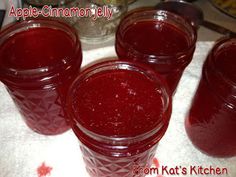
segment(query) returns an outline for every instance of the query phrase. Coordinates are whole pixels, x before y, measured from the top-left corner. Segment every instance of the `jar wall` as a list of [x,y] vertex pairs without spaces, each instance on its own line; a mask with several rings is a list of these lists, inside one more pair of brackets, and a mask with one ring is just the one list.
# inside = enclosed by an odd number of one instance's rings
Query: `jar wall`
[[235,98],[236,89],[235,70],[236,62],[235,58],[236,54],[236,39],[225,38],[218,41],[210,52],[204,64],[200,83],[196,92],[189,112],[185,122],[186,131],[190,139],[195,146],[203,152],[209,155],[217,157],[231,157],[236,155],[236,135],[235,137],[236,129],[236,102]]
[[231,107],[218,97],[214,93],[207,85],[206,81],[202,80],[199,86],[195,96],[189,113],[186,119],[185,123],[186,131],[190,139],[195,146],[202,152],[212,156],[221,157],[230,157],[236,155],[236,136],[235,138],[236,122],[235,118],[236,116],[236,109]]
[[128,156],[125,158],[123,158],[107,156],[100,154],[88,148],[82,144],[81,145],[80,147],[83,154],[83,159],[86,165],[86,169],[88,173],[89,173],[91,177],[142,177],[146,176],[144,175],[140,169],[141,168],[151,167],[152,163],[152,158],[153,160],[156,151],[157,145],[156,145],[152,147],[146,151],[133,156]]

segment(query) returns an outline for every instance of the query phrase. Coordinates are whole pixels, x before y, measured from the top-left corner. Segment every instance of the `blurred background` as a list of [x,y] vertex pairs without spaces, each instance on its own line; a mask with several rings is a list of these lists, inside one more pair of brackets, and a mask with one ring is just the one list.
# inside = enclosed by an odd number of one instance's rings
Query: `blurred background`
[[[225,27],[233,31],[236,30],[236,0],[195,0],[193,1],[189,1],[203,10],[205,20],[207,20],[214,23]],[[109,23],[102,20],[91,23],[87,23],[90,21],[87,19],[79,20],[79,23],[82,23],[83,25],[74,22],[75,19],[69,19],[66,20],[79,30],[81,28],[77,26],[83,26],[85,30],[80,32],[82,37],[82,40],[85,35],[85,40],[83,40],[83,47],[85,51],[86,50],[102,47],[109,46],[114,43],[114,37],[115,27],[118,23],[120,21],[116,19],[111,22],[108,22],[113,23],[106,26],[110,29],[106,31],[106,36],[99,40],[99,44],[94,40],[87,40],[86,36],[83,32],[87,33],[92,34],[91,36],[95,40],[98,35],[99,36],[103,35],[101,31],[99,34],[100,27],[98,26],[103,26],[100,28],[105,28],[106,24],[103,23]],[[2,24],[3,26],[15,20],[16,19],[8,17],[10,2],[12,2],[15,7],[26,7],[30,5],[39,7],[43,3],[58,7],[58,3],[60,7],[83,6],[81,2],[85,2],[87,1],[73,0],[23,0],[25,1],[17,0],[0,0],[1,18]],[[113,10],[117,12],[117,17],[121,18],[126,12],[136,8],[143,7],[153,7],[158,4],[161,0],[129,0],[126,6],[124,2],[128,0],[114,0],[110,2],[116,2],[111,6]],[[198,40],[203,41],[214,41],[223,35],[201,26],[198,31]],[[86,2],[92,3],[97,5],[99,0],[90,0]],[[4,14],[4,9],[5,11],[5,17]],[[92,36],[93,35],[97,35],[97,36]],[[95,32],[98,34],[94,34]],[[185,15],[188,16],[188,14]],[[91,29],[91,31],[88,30]]]

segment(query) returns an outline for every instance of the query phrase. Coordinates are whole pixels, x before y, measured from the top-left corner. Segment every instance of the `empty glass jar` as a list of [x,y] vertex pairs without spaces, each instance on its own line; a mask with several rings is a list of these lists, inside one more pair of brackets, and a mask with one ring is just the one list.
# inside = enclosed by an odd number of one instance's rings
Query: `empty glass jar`
[[62,7],[71,9],[72,8],[79,8],[79,15],[67,18],[64,19],[77,29],[78,32],[82,41],[90,43],[98,43],[103,42],[112,38],[120,21],[122,17],[127,11],[127,0],[76,0],[68,4],[62,6]]
[[45,5],[58,6],[60,4],[66,4],[73,1],[74,0],[25,0],[26,3],[30,5],[35,6],[41,7]]

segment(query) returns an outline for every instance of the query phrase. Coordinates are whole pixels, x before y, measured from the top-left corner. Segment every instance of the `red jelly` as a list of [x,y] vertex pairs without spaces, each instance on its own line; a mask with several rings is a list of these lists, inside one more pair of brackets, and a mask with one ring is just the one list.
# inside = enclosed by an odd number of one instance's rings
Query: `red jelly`
[[70,27],[63,23],[50,20],[30,20],[17,23],[1,31],[0,36],[0,79],[5,85],[8,91],[23,117],[27,125],[36,132],[47,135],[53,135],[61,133],[69,129],[68,123],[66,121],[65,103],[68,87],[77,75],[79,71],[82,60],[81,49],[80,43],[75,31]]
[[186,130],[189,137],[193,144],[203,152],[209,155],[220,157],[228,157],[236,155],[236,84],[236,38],[234,39],[223,39],[216,43],[216,44],[210,53],[204,65],[202,73],[202,77],[194,98],[192,104],[189,114],[186,120]]
[[70,115],[72,127],[75,133],[81,142],[81,147],[87,170],[92,177],[120,177],[145,176],[141,174],[137,175],[134,171],[135,166],[145,167],[149,166],[155,153],[156,145],[164,134],[167,128],[171,112],[171,99],[167,93],[165,83],[160,80],[158,75],[152,70],[141,65],[123,61],[108,61],[94,65],[82,72],[73,84],[70,90],[70,94],[68,100],[68,111]]
[[147,10],[139,10],[129,14],[122,20],[117,31],[116,38],[116,51],[119,57],[141,62],[147,64],[153,68],[159,73],[161,74],[168,84],[173,94],[176,88],[181,77],[182,73],[187,65],[191,62],[195,46],[197,36],[194,28],[186,21],[182,18],[178,16],[165,11]]

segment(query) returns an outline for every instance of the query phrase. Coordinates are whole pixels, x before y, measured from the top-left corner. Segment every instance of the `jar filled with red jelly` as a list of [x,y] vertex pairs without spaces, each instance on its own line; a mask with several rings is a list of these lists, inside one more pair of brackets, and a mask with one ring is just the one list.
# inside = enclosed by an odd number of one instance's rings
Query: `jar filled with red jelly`
[[191,62],[195,48],[196,41],[197,35],[196,31],[191,24],[181,17],[172,13],[166,11],[160,10],[136,10],[124,17],[119,26],[116,35],[116,42],[115,46],[117,54],[120,58],[126,58],[127,60],[136,61],[148,64],[150,66],[163,76],[166,81],[172,93],[174,93],[184,70],[187,65]]
[[171,113],[171,98],[166,88],[166,85],[155,72],[148,67],[142,65],[124,61],[114,61],[116,60],[99,63],[91,66],[82,72],[75,81],[69,91],[68,102],[68,112],[70,116],[71,124],[73,130],[77,136],[81,143],[81,148],[86,166],[86,168],[91,177],[126,177],[137,176],[141,177],[145,175],[137,171],[137,167],[142,168],[150,165],[154,156],[157,144],[164,134],[168,126]]
[[58,21],[42,19],[38,20],[33,20],[18,22],[4,29],[0,33],[0,79],[4,84],[27,125],[35,132],[46,135],[54,135],[62,133],[69,129],[65,107],[66,96],[69,86],[78,74],[79,73],[82,60],[81,46],[77,35],[74,29],[67,25]]
[[194,145],[203,152],[209,155],[217,157],[231,157],[236,155],[236,84],[236,38],[231,39],[222,39],[217,42],[209,54],[207,60],[205,61],[200,82],[194,98],[192,102],[192,105],[185,123],[187,134]]

